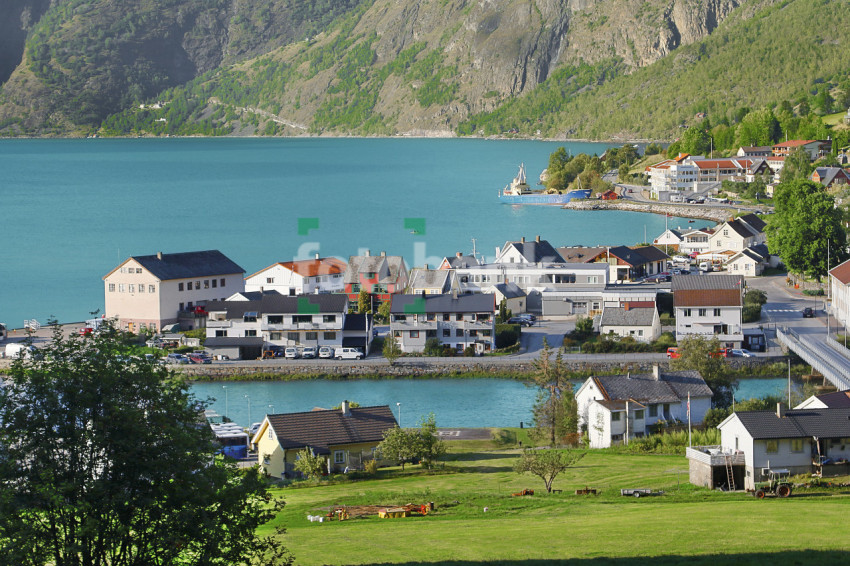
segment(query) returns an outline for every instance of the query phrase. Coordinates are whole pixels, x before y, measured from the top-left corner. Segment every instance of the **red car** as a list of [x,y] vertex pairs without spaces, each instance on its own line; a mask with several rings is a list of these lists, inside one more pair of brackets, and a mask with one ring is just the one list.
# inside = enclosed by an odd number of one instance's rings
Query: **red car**
[[94,329],[90,327],[83,327],[79,329],[79,332],[80,336],[90,336],[93,332]]
[[670,359],[677,359],[681,357],[681,356],[678,351],[678,347],[668,347],[667,352],[667,357]]

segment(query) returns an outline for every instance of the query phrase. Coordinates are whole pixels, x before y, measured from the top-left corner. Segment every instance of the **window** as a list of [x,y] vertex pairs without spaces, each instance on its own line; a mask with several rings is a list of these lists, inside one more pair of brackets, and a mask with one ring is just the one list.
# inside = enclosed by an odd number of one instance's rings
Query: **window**
[[325,340],[332,341],[336,340],[336,332],[324,332],[323,335],[323,339]]
[[643,420],[644,418],[644,410],[636,410],[635,413],[635,420]]
[[268,432],[268,437],[269,439],[273,439],[273,432],[271,427],[269,427]]
[[464,315],[461,313],[457,313],[455,319],[457,321],[463,321],[464,319]]
[[368,279],[374,279],[376,275],[376,273],[374,272],[366,272],[365,274],[365,278]]
[[198,281],[195,281],[195,287],[194,285],[195,290],[199,290],[201,288],[201,284],[200,280],[196,280]]
[[345,462],[345,452],[343,451],[335,451],[334,454],[334,463],[337,464],[344,464]]
[[282,339],[283,333],[281,332],[270,332],[269,335],[269,340],[274,341],[279,341]]
[[445,313],[444,312],[442,321],[450,321],[451,319],[451,315],[447,313]]
[[156,292],[156,288],[154,284],[150,284],[148,287],[148,292],[150,293],[154,293]]
[[703,309],[705,308],[701,309],[698,309],[698,316],[702,317],[706,316],[707,309]]
[[353,284],[352,283],[351,288],[352,293],[359,293],[360,289],[360,285],[358,284]]
[[179,303],[179,309],[177,310],[182,311],[184,310],[184,303],[180,302],[182,303]]
[[283,324],[283,315],[268,315],[267,318],[267,323],[270,324]]
[[611,413],[611,421],[614,422],[620,421],[620,413],[618,412],[613,412],[615,413]]
[[436,330],[426,330],[426,338],[436,338],[437,336]]
[[255,330],[245,330],[245,337],[256,337],[257,335],[257,331]]
[[118,284],[118,289],[120,293],[126,292],[125,291],[125,284],[121,283]]
[[721,315],[721,309],[717,308],[716,307],[713,311],[713,315],[716,317],[722,316]]
[[145,293],[145,285],[143,284],[139,284],[138,287],[138,292],[141,293]]
[[312,321],[312,315],[293,315],[292,319],[293,323],[311,323]]
[[491,335],[491,330],[483,330],[482,332],[482,336],[486,337],[490,337]]
[[[586,281],[590,284],[598,284],[598,276],[588,276],[588,281]],[[595,310],[598,310],[598,306],[597,309]]]
[[771,454],[779,453],[778,452],[778,440],[767,440],[766,443],[766,453]]
[[215,279],[213,279],[212,282],[212,288],[217,288],[217,283],[219,282]]
[[253,311],[248,311],[250,312],[245,312],[243,316],[243,322],[256,322],[257,320],[257,312]]
[[451,330],[449,329],[443,329],[443,337],[450,337],[451,335]]
[[323,322],[326,323],[335,323],[336,321],[336,315],[323,315]]
[[287,340],[297,343],[299,339],[299,333],[297,332],[288,332],[287,335]]
[[224,330],[216,330],[215,332],[215,336],[218,337],[226,337],[227,335],[226,331]]
[[478,335],[478,331],[474,329],[471,329],[469,332],[469,336],[472,337],[477,337]]
[[209,289],[210,287],[210,281],[208,280],[204,280],[204,289]]
[[799,453],[803,452],[803,439],[797,438],[795,439],[791,439],[791,453]]
[[180,282],[179,284],[178,282],[178,291],[182,292],[183,290],[184,292],[184,283]]
[[405,322],[406,320],[406,315],[394,315],[394,321],[399,322]]
[[417,330],[414,330],[410,331],[410,338],[419,338],[419,331]]
[[428,313],[426,316],[426,320],[430,322],[435,322],[436,320],[436,315],[433,313]]
[[464,335],[464,330],[462,329],[456,329],[456,334],[454,334],[458,337],[463,337]]
[[109,285],[108,283],[108,291],[111,292],[115,292],[116,285],[114,283],[110,283]]
[[222,278],[220,280],[220,286],[223,287],[225,286],[225,280],[226,279]]
[[400,338],[401,336],[401,331],[399,330],[394,330],[393,332],[393,336],[397,338]]
[[649,408],[649,416],[652,417],[657,417],[658,413],[658,406],[656,405],[650,405]]
[[128,292],[131,293],[135,293],[135,284],[129,284],[128,288]]
[[270,284],[274,283],[274,278],[270,277],[268,278],[266,278],[266,283],[269,284]]
[[318,338],[318,333],[316,332],[307,332],[306,335],[306,340],[316,341]]

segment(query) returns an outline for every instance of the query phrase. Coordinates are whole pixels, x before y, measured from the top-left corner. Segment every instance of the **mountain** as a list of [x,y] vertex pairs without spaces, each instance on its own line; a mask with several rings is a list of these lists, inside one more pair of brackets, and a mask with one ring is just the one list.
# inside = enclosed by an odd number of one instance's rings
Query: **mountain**
[[[484,0],[266,0],[259,2],[236,0],[11,0],[0,7],[0,29],[3,51],[0,63],[0,133],[76,135],[89,133],[130,134],[296,135],[305,133],[339,135],[404,134],[412,135],[497,134],[603,137],[671,137],[696,108],[729,111],[729,102],[757,107],[773,86],[771,76],[780,62],[781,90],[804,95],[814,79],[830,79],[844,68],[834,54],[847,51],[842,35],[832,33],[845,19],[847,0]],[[732,88],[725,109],[714,85],[746,78],[746,82]],[[790,75],[795,57],[807,68],[797,80]],[[815,64],[812,57],[827,54],[828,66]],[[655,106],[651,97],[676,92]]]

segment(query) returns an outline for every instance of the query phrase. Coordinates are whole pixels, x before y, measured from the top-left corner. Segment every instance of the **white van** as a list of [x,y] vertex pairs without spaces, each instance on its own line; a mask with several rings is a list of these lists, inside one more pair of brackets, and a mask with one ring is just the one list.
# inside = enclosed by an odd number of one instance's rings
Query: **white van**
[[337,348],[335,352],[335,357],[337,360],[348,359],[363,359],[363,354],[359,349],[353,348],[347,347],[349,348]]
[[710,272],[713,270],[711,262],[705,261],[704,261],[699,264],[699,270],[705,272]]

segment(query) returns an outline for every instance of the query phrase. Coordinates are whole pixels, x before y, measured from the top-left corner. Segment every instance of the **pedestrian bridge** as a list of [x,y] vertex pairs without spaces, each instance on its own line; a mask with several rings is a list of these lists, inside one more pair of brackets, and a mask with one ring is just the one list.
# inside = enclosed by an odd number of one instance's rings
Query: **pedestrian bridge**
[[802,335],[787,327],[777,327],[776,332],[777,337],[780,342],[799,356],[815,370],[822,374],[824,378],[839,390],[845,390],[850,389],[850,351],[830,337],[825,334],[819,335]]

